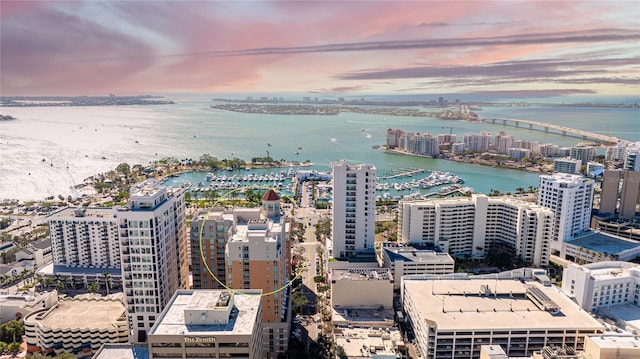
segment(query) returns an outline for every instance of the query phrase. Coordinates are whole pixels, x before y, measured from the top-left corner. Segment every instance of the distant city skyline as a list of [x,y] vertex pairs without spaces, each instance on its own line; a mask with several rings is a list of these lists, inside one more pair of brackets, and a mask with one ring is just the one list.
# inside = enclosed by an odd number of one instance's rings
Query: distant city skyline
[[437,93],[448,94],[498,93],[505,97],[610,96],[636,96],[640,91],[640,1],[478,1],[359,1],[337,2],[313,1],[201,1],[197,2],[133,1],[2,1],[0,9],[0,95],[84,95],[158,93],[305,93],[315,96],[344,95]]

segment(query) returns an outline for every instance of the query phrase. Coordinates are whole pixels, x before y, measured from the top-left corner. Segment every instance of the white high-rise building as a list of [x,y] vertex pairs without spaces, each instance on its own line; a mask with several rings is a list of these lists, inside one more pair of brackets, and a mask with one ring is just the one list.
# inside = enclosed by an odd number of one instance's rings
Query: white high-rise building
[[120,268],[120,253],[117,222],[114,210],[110,208],[65,208],[47,217],[49,225],[54,264],[72,267],[99,268]]
[[332,163],[333,190],[332,235],[333,247],[332,258],[346,258],[354,255],[358,252],[374,252],[375,222],[376,178],[376,166],[366,164],[352,165],[343,160],[339,162]]
[[640,171],[640,141],[631,144],[626,148],[624,160],[624,168],[629,171]]
[[473,134],[469,133],[464,135],[463,142],[465,143],[466,149],[472,152],[487,152],[489,149],[491,138],[491,134],[487,132],[482,132],[478,134]]
[[593,146],[583,144],[579,144],[570,148],[570,157],[581,161],[581,165],[586,165],[586,163],[595,159],[596,153],[596,148]]
[[492,198],[485,195],[472,195],[472,198],[464,197],[449,199],[442,199],[411,201],[401,201],[398,227],[399,241],[405,244],[419,246],[434,246],[453,255],[468,255],[475,258],[483,258],[492,250],[509,253],[537,266],[547,265],[549,258],[549,246],[553,233],[553,211],[527,202],[505,198]]
[[627,309],[640,313],[640,265],[634,263],[618,261],[607,261],[581,265],[570,263],[563,273],[562,290],[568,295],[575,298],[575,302],[588,312],[601,308],[609,308],[613,305],[621,306],[626,305],[632,305],[636,308],[631,307]]
[[606,150],[605,157],[606,161],[612,162],[613,161],[620,161],[624,159],[626,151],[626,145],[623,143],[618,143],[618,144],[611,146],[607,147]]
[[562,253],[564,252],[563,243],[570,240],[575,236],[585,232],[589,229],[591,216],[592,205],[592,201],[594,190],[594,181],[579,175],[559,173],[557,174],[540,176],[540,187],[539,191],[538,204],[544,207],[552,209],[555,213],[554,234],[551,244],[552,250]]
[[495,143],[497,151],[502,154],[507,154],[509,149],[513,147],[514,140],[513,136],[507,135],[497,135],[496,138],[496,143]]
[[128,206],[117,210],[122,265],[123,287],[126,299],[130,332],[129,341],[133,343],[145,342],[150,329],[177,289],[185,288],[188,283],[188,258],[186,232],[184,188],[172,188],[161,186],[154,182],[146,182],[132,189]]

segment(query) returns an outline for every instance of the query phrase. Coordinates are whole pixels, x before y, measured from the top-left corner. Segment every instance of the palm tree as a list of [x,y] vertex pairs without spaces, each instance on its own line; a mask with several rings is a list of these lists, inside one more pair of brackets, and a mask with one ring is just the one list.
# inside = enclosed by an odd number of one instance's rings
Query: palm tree
[[109,295],[110,287],[111,276],[110,273],[105,271],[104,273],[103,271],[103,275],[105,278],[106,295],[108,296]]
[[90,293],[95,293],[99,292],[99,289],[96,283],[95,282],[91,282],[88,287],[88,290],[86,290]]
[[64,288],[65,290],[65,286],[62,281],[58,280],[57,280],[55,285],[55,289],[59,292],[61,292]]
[[43,282],[43,284],[47,286],[47,288],[50,288],[52,281],[50,277],[44,277]]

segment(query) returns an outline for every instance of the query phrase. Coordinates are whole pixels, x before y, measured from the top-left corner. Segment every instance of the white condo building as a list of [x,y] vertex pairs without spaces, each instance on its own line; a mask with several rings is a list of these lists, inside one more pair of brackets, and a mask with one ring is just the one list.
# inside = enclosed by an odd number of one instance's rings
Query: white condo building
[[571,263],[563,272],[562,290],[568,295],[574,298],[577,303],[586,311],[592,311],[602,308],[610,308],[615,305],[634,305],[636,311],[640,314],[640,265],[634,263],[618,261],[605,261],[583,265]]
[[551,249],[560,253],[564,252],[563,243],[569,241],[574,237],[587,231],[590,226],[593,192],[594,194],[594,181],[579,175],[559,173],[551,175],[541,175],[538,204],[544,207],[549,208],[555,212],[554,234],[551,243]]
[[332,163],[333,191],[332,226],[332,235],[333,247],[332,258],[346,258],[355,255],[359,252],[374,252],[375,220],[376,176],[376,168],[372,165],[364,164],[352,165],[343,160],[339,162]]
[[114,210],[110,208],[65,208],[46,217],[49,225],[54,264],[63,266],[93,268],[120,268],[120,248],[118,238],[118,228]]
[[184,193],[187,188],[168,188],[153,182],[146,182],[132,189],[128,207],[118,208],[117,217],[119,222],[123,285],[127,306],[130,335],[129,340],[133,343],[146,342],[148,332],[176,290],[185,287],[188,283],[188,267]]
[[472,197],[411,201],[401,201],[398,227],[399,241],[405,244],[419,246],[435,246],[453,255],[467,255],[477,258],[484,258],[492,248],[507,251],[525,261],[529,261],[537,266],[547,265],[549,258],[549,245],[553,232],[553,211],[527,202],[502,197],[494,198],[483,195],[472,195]]
[[463,138],[463,142],[464,142],[467,150],[473,152],[487,152],[489,149],[491,138],[491,134],[487,132],[482,132],[478,134],[465,134]]
[[554,159],[553,166],[553,172],[558,173],[579,174],[581,170],[582,162],[579,160],[568,157],[566,158],[560,158]]

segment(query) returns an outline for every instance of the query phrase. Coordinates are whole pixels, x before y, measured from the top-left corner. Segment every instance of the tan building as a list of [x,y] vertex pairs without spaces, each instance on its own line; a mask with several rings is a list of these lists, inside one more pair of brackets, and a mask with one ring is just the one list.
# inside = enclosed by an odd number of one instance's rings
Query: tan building
[[617,201],[619,185],[621,170],[605,170],[603,176],[601,187],[600,204],[599,213],[609,213],[614,214],[616,210],[617,206]]
[[123,293],[119,293],[108,297],[90,294],[62,300],[51,308],[34,312],[24,317],[25,335],[28,352],[40,352],[47,354],[72,353],[78,357],[89,357],[105,343],[128,343],[128,328]]
[[638,196],[640,192],[640,172],[630,171],[626,171],[623,177],[623,181],[620,198],[620,206],[619,217],[630,219],[634,219],[638,200]]
[[640,340],[638,336],[628,335],[603,335],[601,336],[595,336],[587,337],[585,341],[584,356],[590,359],[635,359],[640,358]]
[[197,358],[227,358],[231,357],[253,359],[264,359],[263,352],[261,290],[246,290],[241,293],[235,293],[223,290],[179,290],[174,295],[150,331],[148,337],[148,345],[149,359],[160,358],[174,359]]
[[556,288],[544,286],[537,282],[528,282],[515,279],[476,279],[467,277],[457,280],[403,280],[402,289],[403,307],[407,321],[415,334],[416,344],[423,358],[479,358],[481,345],[500,345],[509,356],[526,356],[547,346],[570,346],[577,350],[583,350],[585,339],[588,335],[598,335],[604,332],[605,327],[584,311]]
[[245,209],[238,208],[234,210],[234,224],[231,229],[225,253],[226,271],[226,282],[228,287],[236,289],[260,289],[266,294],[262,296],[262,318],[264,325],[264,341],[266,357],[275,357],[277,353],[286,352],[288,348],[290,307],[290,287],[286,284],[290,281],[291,267],[289,240],[289,224],[285,215],[281,215],[280,204],[280,197],[271,189],[262,197],[262,204],[261,208]]
[[330,272],[332,306],[338,311],[345,309],[388,309],[393,308],[393,278],[388,268],[366,269],[352,268],[350,269],[335,269]]

